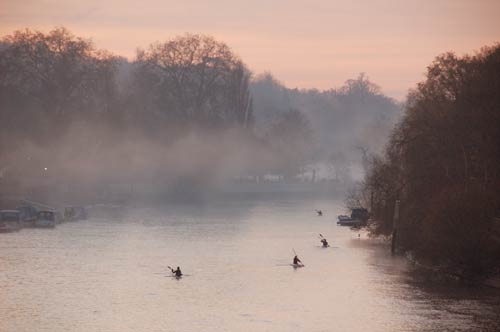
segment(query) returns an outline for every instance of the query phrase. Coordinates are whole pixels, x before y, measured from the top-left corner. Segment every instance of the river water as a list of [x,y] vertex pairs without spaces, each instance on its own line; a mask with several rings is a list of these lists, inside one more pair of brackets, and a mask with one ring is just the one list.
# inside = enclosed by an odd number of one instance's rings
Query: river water
[[[340,202],[288,199],[270,201],[238,200],[200,205],[169,205],[158,207],[131,207],[110,211],[106,208],[95,209],[88,220],[61,224],[52,230],[38,229],[24,229],[18,233],[0,234],[0,331],[94,332],[217,331],[344,331],[500,331],[500,294],[494,290],[450,285],[431,286],[415,276],[404,258],[389,256],[387,246],[343,227],[336,226],[336,215],[344,212]],[[167,265],[181,267],[186,276],[179,280],[171,277]],[[294,249],[306,266],[297,270],[291,267]],[[320,248],[319,232],[329,240],[331,248]],[[314,209],[323,209],[324,217],[317,216]]]

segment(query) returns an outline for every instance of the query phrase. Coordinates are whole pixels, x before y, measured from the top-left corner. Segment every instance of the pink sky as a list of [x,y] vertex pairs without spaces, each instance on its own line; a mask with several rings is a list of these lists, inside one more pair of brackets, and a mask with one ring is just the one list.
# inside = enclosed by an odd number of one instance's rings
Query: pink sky
[[184,32],[209,34],[228,44],[255,73],[270,71],[289,87],[328,89],[341,86],[345,80],[356,77],[360,72],[365,72],[371,80],[380,85],[384,93],[401,100],[409,89],[422,79],[427,66],[437,54],[452,50],[458,54],[471,53],[483,46],[500,42],[500,0],[391,0],[354,1],[286,0],[246,0],[208,0],[204,1],[186,0],[149,0],[141,1],[119,0],[0,0],[0,35],[7,35],[18,29],[26,28],[47,31],[57,26],[64,26],[77,35],[92,39],[98,48],[103,48],[132,59],[137,47],[145,48],[154,41],[164,41]]

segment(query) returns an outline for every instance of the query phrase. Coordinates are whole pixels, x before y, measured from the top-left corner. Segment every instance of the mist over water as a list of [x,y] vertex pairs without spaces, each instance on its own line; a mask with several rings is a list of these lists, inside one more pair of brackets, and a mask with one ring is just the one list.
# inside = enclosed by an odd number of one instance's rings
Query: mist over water
[[0,42],[0,69],[2,73],[0,85],[0,183],[2,196],[27,197],[54,204],[62,201],[84,203],[113,200],[109,196],[120,196],[125,191],[146,192],[158,194],[217,190],[229,183],[245,179],[257,182],[272,178],[275,182],[326,181],[348,184],[359,178],[368,156],[380,152],[393,125],[401,113],[401,104],[386,96],[364,73],[338,87],[323,91],[290,89],[269,73],[255,75],[228,45],[209,36],[189,33],[151,44],[147,49],[138,49],[136,57],[132,61],[95,48],[91,40],[82,39],[61,26],[47,33],[25,29],[3,37]]
[[[29,30],[16,31],[0,40],[0,209],[23,209],[22,223],[0,219],[0,274],[0,331],[286,331],[500,331],[500,294],[497,290],[431,281],[403,256],[391,256],[385,238],[391,234],[396,248],[442,275],[451,274],[470,281],[498,282],[500,225],[497,192],[497,92],[498,45],[461,59],[450,53],[438,56],[428,69],[427,79],[410,92],[405,106],[388,96],[363,73],[339,86],[325,90],[288,88],[270,73],[254,74],[228,45],[207,35],[189,33],[150,44],[147,49],[138,49],[134,59],[126,59],[95,48],[92,42],[61,27],[46,33]],[[351,213],[346,207],[369,208],[370,221],[363,232],[337,226],[337,215]],[[52,229],[36,229],[34,208],[53,211]],[[180,267],[185,276],[172,279],[171,268]],[[290,265],[295,254],[306,265],[300,268]],[[319,246],[324,235],[332,247]]]
[[[433,287],[411,272],[411,267],[403,257],[390,257],[387,246],[336,224],[335,216],[344,212],[340,201],[286,198],[273,200],[245,199],[198,205],[184,204],[126,207],[94,206],[88,220],[62,224],[52,230],[25,229],[17,233],[2,234],[0,257],[0,316],[0,331],[200,331],[496,331],[499,327],[500,304],[497,293],[490,290],[443,285]],[[290,265],[294,249],[307,267],[294,270]],[[186,276],[179,280],[172,278],[167,266],[180,266]],[[327,238],[332,247],[324,249],[320,247],[319,232]],[[313,209],[322,209],[325,215],[319,218]]]

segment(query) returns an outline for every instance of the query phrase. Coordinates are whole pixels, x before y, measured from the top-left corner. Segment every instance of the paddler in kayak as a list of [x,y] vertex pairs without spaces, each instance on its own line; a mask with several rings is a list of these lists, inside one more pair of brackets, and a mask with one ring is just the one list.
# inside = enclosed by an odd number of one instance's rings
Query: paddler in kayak
[[174,277],[181,277],[182,275],[182,273],[179,266],[178,266],[176,270],[175,270],[171,268],[172,273],[176,276]]
[[329,245],[325,237],[320,233],[319,235],[320,239],[321,244],[322,242],[322,247],[327,248],[325,247],[329,247]]
[[322,210],[316,210],[316,211],[318,215],[319,216],[323,216],[323,214]]
[[297,265],[298,266],[303,265],[303,264],[300,259],[299,259],[297,255],[295,255],[295,257],[293,259],[293,265]]
[[321,241],[323,247],[329,247],[329,245],[326,239],[324,238],[322,238]]

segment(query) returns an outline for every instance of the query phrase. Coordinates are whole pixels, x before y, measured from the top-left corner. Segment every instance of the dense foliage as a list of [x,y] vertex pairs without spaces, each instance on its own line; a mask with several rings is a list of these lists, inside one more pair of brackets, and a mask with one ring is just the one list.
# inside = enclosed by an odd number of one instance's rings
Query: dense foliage
[[373,232],[377,234],[388,234],[392,233],[395,200],[401,200],[401,217],[396,227],[398,231],[398,247],[414,252],[421,259],[465,276],[497,272],[500,265],[500,121],[500,46],[496,45],[471,56],[458,57],[451,53],[439,56],[428,68],[426,80],[418,85],[409,95],[405,115],[394,131],[387,148],[385,158],[375,158],[366,179],[365,196],[373,199],[373,214],[376,221]]

